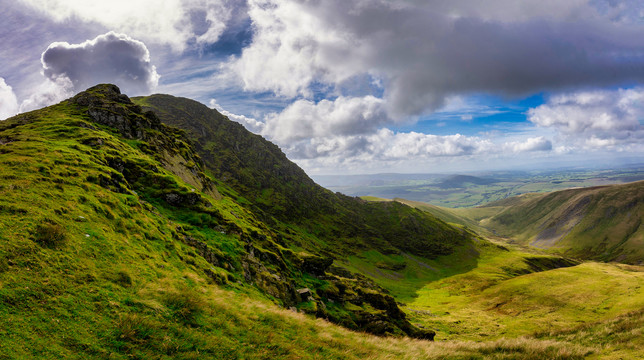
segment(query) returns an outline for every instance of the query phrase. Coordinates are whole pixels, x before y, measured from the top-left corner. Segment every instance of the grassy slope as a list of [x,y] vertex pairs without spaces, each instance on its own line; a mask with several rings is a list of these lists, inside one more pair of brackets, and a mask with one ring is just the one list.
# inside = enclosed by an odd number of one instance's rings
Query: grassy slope
[[305,236],[288,241],[308,251],[326,254],[339,259],[365,249],[375,249],[384,253],[395,253],[402,250],[427,257],[432,257],[450,253],[455,247],[469,241],[463,233],[428,214],[397,203],[368,203],[362,200],[330,192],[316,184],[296,165],[287,159],[277,146],[245,130],[242,125],[231,121],[216,111],[192,100],[164,94],[132,99],[137,103],[156,112],[163,122],[184,129],[196,142],[195,147],[216,179],[223,179],[237,191],[248,199],[249,207],[273,227],[284,233],[291,231],[312,235],[315,239]]
[[[32,357],[103,356],[113,352],[117,358],[137,353],[138,340],[127,334],[129,325],[136,326],[136,316],[147,314],[170,333],[165,350],[168,355],[194,351],[191,341],[197,341],[198,334],[190,328],[199,325],[202,311],[199,283],[237,277],[222,268],[214,268],[180,240],[192,225],[159,215],[160,209],[149,202],[151,195],[159,196],[155,181],[165,185],[163,191],[190,193],[192,186],[160,167],[157,159],[139,150],[140,141],[124,142],[117,136],[92,123],[73,105],[62,103],[53,107],[22,115],[0,124],[0,133],[4,143],[0,149],[1,182],[0,187],[0,304],[3,353],[10,357]],[[128,184],[108,164],[111,156],[118,156],[151,171],[154,175],[141,174],[141,180],[150,182],[138,187],[139,195],[127,189]],[[234,237],[220,234],[210,240],[229,250],[232,264],[234,254],[241,246]],[[216,202],[218,213],[242,212],[245,210],[228,201]],[[241,226],[251,227],[252,218],[240,218],[223,215]]]
[[[398,300],[403,302],[405,310],[414,324],[435,330],[439,341],[468,340],[485,343],[502,339],[518,339],[530,343],[535,340],[555,339],[569,341],[602,355],[598,358],[637,358],[644,355],[641,349],[644,342],[641,335],[644,328],[644,268],[630,265],[585,263],[576,266],[548,269],[554,266],[547,260],[552,258],[500,247],[482,241],[475,249],[465,249],[450,256],[429,260],[415,257],[398,259],[373,252],[369,252],[349,259],[350,266],[372,277],[377,283],[391,291]],[[363,259],[371,257],[390,266],[375,267]],[[407,265],[403,270],[392,270],[396,260]],[[472,250],[479,252],[478,256],[472,256]],[[594,331],[605,335],[599,337]],[[462,262],[454,262],[457,257]]]
[[[452,342],[440,344],[404,339],[384,339],[353,332],[276,307],[254,288],[238,283],[241,275],[233,269],[238,268],[243,245],[233,231],[267,231],[249,212],[227,197],[235,191],[223,189],[220,200],[215,200],[159,165],[158,152],[149,150],[154,144],[134,139],[124,141],[113,130],[91,122],[85,113],[69,103],[62,104],[13,118],[0,124],[0,319],[0,356],[10,358],[337,358],[408,358],[456,356],[511,358],[526,356],[547,359],[563,354],[576,359],[589,351],[581,347],[550,340],[502,340],[485,343]],[[217,256],[227,262],[215,267],[184,242],[186,234],[207,241]],[[172,206],[159,199],[168,194],[187,197],[193,193],[200,194],[200,205]],[[129,182],[109,165],[114,158],[128,159],[127,169],[140,175]],[[215,231],[209,227],[214,215],[223,228]],[[186,150],[180,146],[166,149],[179,152]]]
[[[547,256],[538,255],[539,251],[517,246],[503,247],[481,242],[472,248],[465,247],[451,255],[431,260],[386,256],[372,251],[349,259],[352,266],[369,275],[379,284],[392,291],[396,298],[405,303],[404,308],[415,324],[437,330],[437,339],[468,339],[476,341],[503,338],[519,338],[529,341],[536,339],[553,339],[570,341],[596,351],[592,358],[638,358],[643,356],[644,304],[644,267],[588,262],[576,266],[551,269],[548,261],[534,259],[551,259]],[[541,196],[530,194],[493,204],[488,208],[476,208],[466,215],[487,218],[513,205],[518,206]],[[463,224],[468,223],[450,210],[398,199],[427,211],[434,211],[436,216],[448,215],[443,219]],[[371,265],[375,261],[365,262],[364,258],[374,258],[381,267]],[[540,265],[532,268],[529,263]]]
[[[548,259],[556,258],[505,248],[482,241],[473,248],[464,248],[449,256],[429,260],[416,257],[388,256],[372,251],[349,258],[347,266],[368,275],[380,285],[388,289],[399,300],[415,325],[435,330],[439,341],[468,340],[485,343],[502,339],[518,339],[530,343],[535,340],[555,339],[569,341],[600,354],[600,358],[636,358],[642,356],[642,338],[644,302],[644,268],[628,265],[593,263],[583,263],[577,266],[557,268]],[[594,330],[607,336],[600,339]]]
[[617,261],[629,263],[641,263],[644,259],[644,229],[641,225],[644,217],[644,182],[633,183],[601,187],[567,190],[534,197],[509,207],[481,224],[495,230],[502,236],[512,237],[523,243],[542,248],[559,250],[574,256],[605,261]]
[[586,263],[577,266],[557,269],[512,277],[497,268],[498,264],[509,260],[497,257],[491,262],[484,262],[476,270],[430,284],[420,290],[418,298],[407,306],[417,311],[417,320],[440,327],[439,335],[449,339],[460,338],[479,339],[528,335],[537,331],[559,330],[585,323],[607,320],[626,313],[644,308],[644,293],[641,287],[644,282],[644,275],[641,268],[634,271],[619,266],[599,263]]
[[[529,268],[524,259],[535,256],[509,251],[482,240],[460,246],[451,255],[429,259],[407,253],[387,255],[369,248],[345,258],[343,266],[366,273],[407,304],[406,308],[415,323],[439,329],[439,338],[474,339],[478,342],[450,340],[433,343],[402,338],[379,338],[354,332],[277,307],[253,287],[236,283],[242,279],[237,271],[244,245],[231,230],[272,234],[247,208],[236,204],[237,193],[220,185],[219,201],[197,190],[211,207],[171,206],[159,199],[169,192],[182,195],[193,193],[195,177],[181,178],[161,167],[155,151],[144,151],[154,144],[133,139],[124,141],[111,130],[91,123],[83,113],[65,103],[0,123],[0,337],[0,355],[9,358],[269,358],[465,358],[534,359],[581,358],[585,355],[632,358],[640,356],[642,320],[641,268],[591,264],[518,276]],[[141,173],[140,181],[128,183],[118,177],[109,160],[115,157],[126,158],[151,171]],[[207,242],[227,262],[214,267],[183,241],[186,233]],[[185,159],[165,166],[174,169],[192,156],[181,147],[168,149],[185,154]],[[218,230],[209,228],[214,216],[223,227]]]
[[490,236],[508,238],[517,243],[585,259],[640,264],[644,261],[644,228],[641,223],[644,218],[644,181],[624,184],[564,190],[546,194],[525,194],[473,208],[446,209],[423,203],[399,199],[396,200],[430,213],[446,221],[464,226]]

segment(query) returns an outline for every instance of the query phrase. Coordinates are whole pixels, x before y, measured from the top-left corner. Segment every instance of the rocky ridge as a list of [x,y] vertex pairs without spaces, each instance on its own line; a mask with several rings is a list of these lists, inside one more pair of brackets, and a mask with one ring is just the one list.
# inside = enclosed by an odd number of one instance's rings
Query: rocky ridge
[[[394,334],[433,339],[434,331],[417,328],[410,323],[393,298],[369,279],[361,275],[352,273],[333,265],[333,258],[308,252],[292,251],[281,235],[269,226],[255,218],[256,230],[245,228],[229,220],[214,206],[221,196],[213,182],[204,172],[204,163],[183,131],[164,125],[153,111],[145,111],[112,85],[98,85],[70,99],[69,103],[79,107],[96,125],[108,127],[124,138],[136,141],[139,149],[157,158],[166,170],[171,171],[187,183],[195,185],[196,189],[179,189],[157,170],[134,160],[107,155],[107,164],[113,171],[110,177],[90,179],[113,191],[146,194],[149,201],[162,200],[166,206],[208,215],[211,221],[204,227],[237,237],[243,249],[238,255],[231,255],[196,237],[182,225],[175,229],[179,240],[193,247],[199,255],[214,267],[223,269],[234,274],[241,274],[244,281],[255,286],[283,306],[315,315],[343,325],[349,328],[379,334]],[[224,285],[235,278],[210,269],[207,274],[214,282]],[[98,138],[91,141],[93,146],[101,149],[102,141]],[[302,287],[302,277],[308,278],[309,287]]]

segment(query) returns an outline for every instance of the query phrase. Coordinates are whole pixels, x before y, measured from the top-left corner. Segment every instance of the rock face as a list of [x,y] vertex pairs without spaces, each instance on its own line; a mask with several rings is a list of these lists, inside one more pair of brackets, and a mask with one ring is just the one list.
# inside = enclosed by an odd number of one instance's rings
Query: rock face
[[[163,125],[153,111],[143,111],[141,107],[135,104],[114,85],[108,84],[101,84],[80,93],[67,101],[71,104],[79,106],[94,123],[112,128],[125,138],[146,141],[140,145],[144,151],[153,156],[168,170],[174,173],[203,192],[216,198],[220,196],[210,180],[203,174],[204,164],[187,143],[182,131]],[[156,168],[142,168],[134,160],[114,157],[107,157],[107,165],[116,171],[111,177],[98,178],[98,184],[117,192],[127,192],[130,185],[137,183],[146,186],[150,183],[163,182]],[[169,204],[176,207],[192,207],[200,203],[207,204],[199,194],[185,191],[169,191],[160,195]],[[88,145],[97,148],[104,146],[105,140],[100,138],[86,140]],[[163,183],[155,184],[162,187]]]
[[120,90],[117,86],[110,84],[102,84],[89,89],[77,95],[68,101],[87,108],[87,113],[96,123],[108,126],[118,130],[124,137],[131,138],[144,139],[146,133],[145,129],[158,129],[161,123],[157,116],[151,111],[143,113],[140,107],[132,103],[128,96],[121,94]]

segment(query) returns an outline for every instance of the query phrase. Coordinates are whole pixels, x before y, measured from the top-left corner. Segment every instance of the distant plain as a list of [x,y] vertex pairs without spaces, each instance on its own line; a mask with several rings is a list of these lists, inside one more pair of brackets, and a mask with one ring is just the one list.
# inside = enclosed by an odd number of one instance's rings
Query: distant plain
[[622,168],[588,169],[570,168],[547,170],[523,171],[498,171],[448,174],[383,174],[361,175],[311,176],[319,184],[333,191],[352,196],[371,196],[388,199],[399,198],[416,201],[420,201],[439,206],[454,208],[477,206],[526,193],[536,192],[543,193],[577,187],[584,187],[623,183],[644,180],[644,163]]

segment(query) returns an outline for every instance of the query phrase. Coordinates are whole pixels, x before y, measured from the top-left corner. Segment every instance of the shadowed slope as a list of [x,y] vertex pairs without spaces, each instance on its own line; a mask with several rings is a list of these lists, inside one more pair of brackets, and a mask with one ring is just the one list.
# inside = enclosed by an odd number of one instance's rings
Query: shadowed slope
[[197,143],[195,147],[216,179],[232,187],[249,202],[248,207],[263,215],[264,220],[276,227],[280,227],[279,222],[300,228],[318,239],[309,241],[296,240],[300,246],[310,251],[322,251],[334,257],[343,257],[362,249],[373,248],[385,253],[397,253],[402,250],[430,258],[451,253],[455,247],[469,241],[466,233],[451,227],[431,215],[398,203],[369,203],[360,199],[333,193],[316,184],[296,165],[287,159],[278,147],[266,140],[245,130],[240,124],[231,121],[216,111],[193,100],[165,95],[154,95],[135,99],[136,103],[155,112],[164,123],[184,129]]
[[553,249],[582,258],[630,263],[641,263],[644,259],[644,229],[641,222],[644,217],[644,181],[625,184],[567,190],[541,195],[517,197],[515,201],[507,201],[489,204],[490,207],[500,206],[502,210],[495,215],[481,222],[483,226],[495,231],[501,236],[510,237],[520,242],[544,249]]

